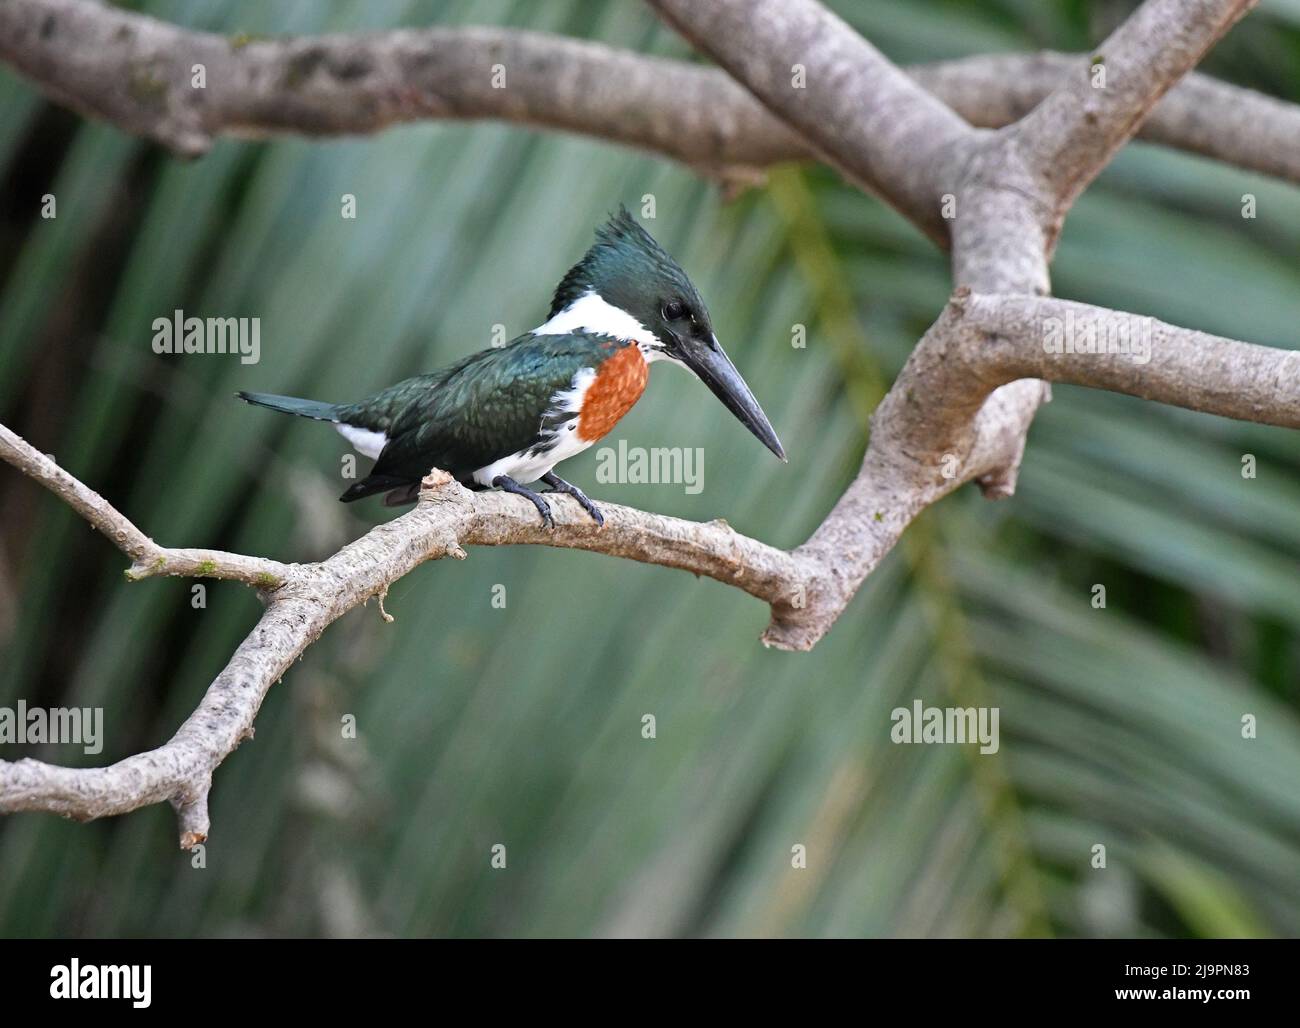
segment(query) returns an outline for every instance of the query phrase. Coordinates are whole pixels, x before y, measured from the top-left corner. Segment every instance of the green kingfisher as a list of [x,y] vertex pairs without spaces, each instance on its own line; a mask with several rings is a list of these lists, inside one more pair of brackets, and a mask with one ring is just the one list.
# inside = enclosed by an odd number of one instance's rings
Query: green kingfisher
[[359,402],[335,404],[269,394],[241,392],[236,395],[251,404],[331,423],[358,452],[376,461],[368,476],[348,488],[339,499],[347,503],[382,491],[389,507],[415,501],[422,478],[436,466],[473,490],[497,488],[529,498],[549,527],[553,524],[548,501],[524,484],[542,481],[550,491],[572,495],[599,525],[603,514],[582,490],[554,474],[555,465],[583,451],[608,434],[646,390],[649,364],[662,361],[683,367],[698,377],[767,448],[784,461],[785,453],[765,413],[719,343],[701,296],[681,267],[622,206],[596,233],[595,243],[557,286],[547,321],[503,346],[482,350],[440,370],[412,377]]

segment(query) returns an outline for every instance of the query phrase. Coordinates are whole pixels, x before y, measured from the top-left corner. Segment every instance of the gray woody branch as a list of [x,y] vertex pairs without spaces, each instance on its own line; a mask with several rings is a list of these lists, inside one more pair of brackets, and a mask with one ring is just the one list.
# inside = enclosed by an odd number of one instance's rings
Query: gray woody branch
[[[286,565],[233,554],[160,548],[98,496],[8,430],[0,430],[0,456],[59,495],[132,558],[128,578],[191,573],[240,580],[260,588],[268,609],[170,742],[106,768],[68,770],[30,760],[0,764],[0,811],[45,810],[88,819],[167,800],[179,811],[183,847],[201,841],[208,831],[207,798],[214,769],[250,732],[260,704],[273,683],[328,625],[426,560],[465,555],[464,546],[533,543],[577,548],[688,570],[738,587],[770,605],[767,645],[808,650],[826,633],[918,512],[967,481],[977,481],[993,496],[1012,491],[1028,427],[1052,380],[1112,390],[1230,417],[1300,428],[1300,382],[1296,354],[1167,326],[1151,319],[1049,298],[1047,260],[1069,202],[1248,4],[1248,0],[1150,0],[1101,48],[1116,95],[1095,98],[1082,90],[1083,62],[1054,57],[1029,58],[1025,78],[1000,92],[992,87],[1010,57],[933,66],[918,75],[939,93],[985,83],[983,126],[1014,117],[1038,99],[1058,117],[1025,119],[997,132],[969,125],[812,0],[653,0],[653,5],[728,69],[763,105],[718,73],[536,35],[478,30],[236,45],[74,0],[9,0],[0,7],[0,52],[48,89],[132,129],[197,153],[220,131],[257,128],[325,132],[369,130],[405,117],[492,116],[592,133],[651,147],[706,167],[760,164],[813,150],[951,245],[957,290],[878,408],[861,472],[807,543],[785,552],[739,534],[720,522],[698,524],[606,504],[600,531],[565,497],[555,503],[556,529],[542,529],[531,506],[516,496],[468,493],[438,470],[430,474],[414,511],[377,528],[320,564]],[[1185,111],[1170,114],[1160,131],[1234,160],[1238,151],[1293,176],[1295,156],[1269,157],[1244,130],[1212,135]],[[217,65],[223,88],[196,105],[186,91],[193,45]],[[465,58],[477,69],[494,53],[515,77],[509,90],[464,89]],[[126,61],[154,101],[150,112],[105,71],[104,52]],[[40,10],[57,18],[38,38],[64,34],[57,49],[34,42],[30,18]],[[803,63],[808,89],[792,96],[788,68]],[[946,192],[958,202],[951,226],[939,213]],[[663,96],[671,96],[676,121],[661,120]],[[610,62],[625,62],[626,75],[609,78]],[[1205,80],[1184,87],[1225,95]],[[629,119],[629,103],[644,103],[639,119]],[[1295,115],[1276,105],[1274,125]],[[165,56],[184,43],[181,66]]]
[[[0,57],[57,100],[191,157],[204,153],[219,135],[263,136],[281,133],[324,135],[373,133],[396,123],[433,119],[498,119],[541,128],[570,131],[652,150],[713,175],[751,178],[754,171],[780,161],[809,158],[813,148],[717,68],[647,56],[547,33],[491,28],[403,30],[369,34],[257,40],[187,30],[132,12],[83,0],[9,0],[0,6]],[[1194,74],[1163,98],[1138,133],[1143,138],[1300,183],[1300,107]],[[1022,118],[1067,77],[1087,75],[1092,55],[1039,54],[979,56],[904,69],[910,77],[976,127],[999,128]],[[507,89],[492,89],[490,70],[495,63],[507,68]],[[198,62],[208,71],[205,91],[191,88],[192,68]]]
[[1026,148],[1035,175],[1047,185],[1053,200],[1052,239],[1059,231],[1060,223],[1078,195],[1131,137],[1160,98],[1204,57],[1208,50],[1257,0],[1148,0],[1100,48],[1097,60],[1105,77],[1103,86],[1094,80],[1092,70],[1078,69],[1008,132]]

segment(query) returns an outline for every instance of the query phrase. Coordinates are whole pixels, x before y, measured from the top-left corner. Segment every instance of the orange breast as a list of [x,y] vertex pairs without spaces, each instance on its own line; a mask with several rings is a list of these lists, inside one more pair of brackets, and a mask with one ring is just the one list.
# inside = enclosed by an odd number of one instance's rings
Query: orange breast
[[643,393],[648,380],[648,366],[636,344],[629,344],[601,364],[594,379],[585,394],[577,428],[578,437],[585,442],[594,442],[609,433],[617,422],[629,411]]

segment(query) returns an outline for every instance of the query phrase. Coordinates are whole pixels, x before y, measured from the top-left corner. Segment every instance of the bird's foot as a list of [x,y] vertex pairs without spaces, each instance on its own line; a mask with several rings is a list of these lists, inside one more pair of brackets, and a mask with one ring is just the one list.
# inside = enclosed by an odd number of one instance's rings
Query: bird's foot
[[520,495],[530,500],[538,510],[546,527],[555,528],[550,507],[546,500],[538,493],[526,488],[509,476],[501,475],[493,479],[492,484],[503,491]]
[[552,473],[548,473],[542,476],[542,481],[551,487],[550,492],[566,494],[575,498],[599,526],[603,526],[604,518],[600,510],[594,503],[582,490]]

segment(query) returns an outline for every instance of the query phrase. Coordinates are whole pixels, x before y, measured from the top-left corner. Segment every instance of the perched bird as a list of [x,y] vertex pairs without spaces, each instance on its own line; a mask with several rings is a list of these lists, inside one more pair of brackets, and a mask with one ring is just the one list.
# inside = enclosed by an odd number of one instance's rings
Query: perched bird
[[470,489],[498,488],[529,498],[547,525],[553,524],[548,501],[523,484],[541,480],[554,492],[571,494],[597,523],[604,524],[601,512],[583,491],[553,473],[554,466],[598,442],[631,409],[646,388],[649,365],[662,360],[694,373],[765,446],[784,461],[783,448],[759,404],[719,344],[702,298],[683,270],[623,208],[596,232],[596,242],[557,286],[547,322],[503,346],[482,350],[438,371],[410,378],[359,402],[336,404],[261,393],[237,393],[247,403],[332,423],[354,448],[376,461],[369,474],[341,495],[343,503],[384,491],[389,507],[415,501],[421,479],[433,468],[442,468]]

